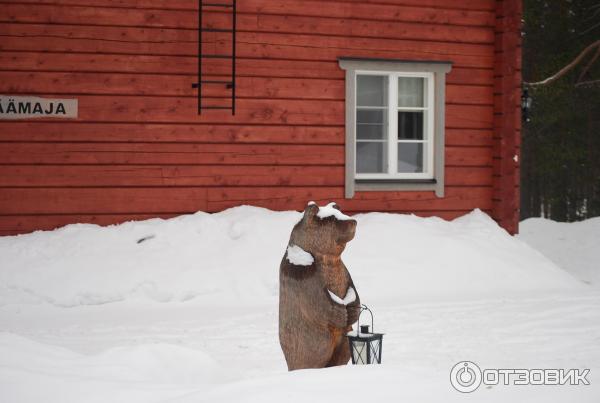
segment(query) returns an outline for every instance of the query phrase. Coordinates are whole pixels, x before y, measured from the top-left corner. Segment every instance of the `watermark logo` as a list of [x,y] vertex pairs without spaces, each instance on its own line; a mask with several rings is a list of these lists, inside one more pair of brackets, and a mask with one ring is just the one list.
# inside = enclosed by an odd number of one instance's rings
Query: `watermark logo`
[[464,393],[468,393],[472,392],[478,388],[482,381],[482,373],[479,367],[474,363],[470,361],[460,361],[452,369],[450,375],[450,381],[453,387],[458,391]]
[[452,386],[458,391],[462,393],[470,393],[478,389],[482,383],[487,386],[501,385],[589,385],[590,383],[587,377],[590,373],[590,369],[487,369],[481,370],[478,365],[470,361],[460,361],[452,367],[450,374],[450,381]]

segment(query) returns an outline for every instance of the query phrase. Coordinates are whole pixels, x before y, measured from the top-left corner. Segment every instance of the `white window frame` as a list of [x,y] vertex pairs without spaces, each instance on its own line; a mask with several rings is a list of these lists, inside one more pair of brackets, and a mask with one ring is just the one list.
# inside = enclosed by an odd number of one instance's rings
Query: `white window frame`
[[[446,74],[451,71],[452,61],[419,61],[388,59],[374,59],[350,57],[342,57],[338,59],[340,68],[345,71],[346,100],[345,117],[345,197],[350,199],[354,197],[356,191],[433,191],[437,197],[444,197],[445,189],[444,183],[445,169],[445,92]],[[429,149],[429,156],[426,173],[398,173],[390,176],[390,166],[387,174],[356,174],[356,140],[357,112],[356,104],[357,92],[357,78],[359,74],[410,76],[424,76],[433,77],[428,88],[430,99],[428,105],[432,110],[427,118],[429,124],[426,130],[433,130],[429,147],[433,146],[433,150]],[[393,125],[390,131],[396,140],[392,143],[397,144],[397,113],[393,113],[387,125]],[[388,92],[391,102],[388,102],[388,112],[392,104],[397,106],[397,84],[396,88]],[[397,147],[389,153],[388,158],[393,157],[393,169],[397,171]]]
[[[388,117],[387,140],[388,150],[387,173],[356,173],[356,162],[354,175],[356,179],[382,179],[386,180],[395,179],[433,179],[435,154],[434,150],[435,138],[434,122],[435,108],[434,74],[426,72],[402,72],[380,71],[357,70],[354,76],[354,87],[358,87],[358,76],[370,75],[377,76],[384,76],[388,78]],[[398,140],[398,114],[399,110],[410,111],[424,111],[427,121],[424,127],[424,137],[427,142],[423,157],[427,163],[422,173],[398,173],[398,143],[424,143],[418,140]],[[424,78],[427,83],[424,87],[424,107],[398,107],[398,77],[413,77]],[[354,124],[354,134],[355,148],[358,142],[365,141],[357,139],[357,124]],[[356,111],[360,107],[357,103],[358,97],[354,97],[354,107]],[[367,109],[363,105],[360,109]]]

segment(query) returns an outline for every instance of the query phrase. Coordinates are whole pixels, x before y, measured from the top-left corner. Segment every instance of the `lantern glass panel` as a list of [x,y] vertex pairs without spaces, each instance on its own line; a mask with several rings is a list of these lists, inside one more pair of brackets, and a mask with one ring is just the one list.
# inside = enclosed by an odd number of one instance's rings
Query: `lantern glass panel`
[[352,341],[352,356],[354,364],[368,364],[368,360],[367,356],[368,352],[368,346],[367,342],[361,341]]
[[370,353],[371,362],[374,363],[381,363],[381,339],[375,339],[370,342],[371,354]]

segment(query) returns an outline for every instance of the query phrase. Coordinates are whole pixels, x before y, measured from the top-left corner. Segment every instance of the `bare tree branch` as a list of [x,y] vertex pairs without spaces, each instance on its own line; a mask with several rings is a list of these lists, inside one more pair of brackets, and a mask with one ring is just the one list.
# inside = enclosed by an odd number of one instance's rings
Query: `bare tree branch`
[[535,82],[525,82],[524,84],[531,87],[539,86],[548,84],[553,82],[563,76],[570,71],[576,66],[592,51],[596,49],[600,49],[600,40],[597,40],[585,48],[573,61],[568,64],[555,74],[541,81]]
[[575,84],[575,87],[591,86],[595,85],[600,84],[600,79],[596,80],[582,81]]
[[580,32],[578,36],[581,36],[586,34],[591,31],[592,31],[597,28],[600,27],[600,23],[598,23],[586,29],[582,32]]
[[585,76],[585,75],[589,70],[593,64],[598,58],[600,55],[600,48],[599,46],[595,54],[584,68],[578,78],[577,83],[582,82]]

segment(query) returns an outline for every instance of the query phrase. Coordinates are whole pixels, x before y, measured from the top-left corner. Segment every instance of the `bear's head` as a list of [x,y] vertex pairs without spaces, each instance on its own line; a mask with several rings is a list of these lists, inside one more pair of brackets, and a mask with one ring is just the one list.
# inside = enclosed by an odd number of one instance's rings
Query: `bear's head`
[[313,255],[326,255],[339,256],[343,251],[347,243],[354,238],[357,221],[343,214],[335,203],[331,203],[324,207],[320,207],[311,201],[306,207],[304,211],[303,217],[295,226],[292,232],[290,240],[290,244],[296,245]]

